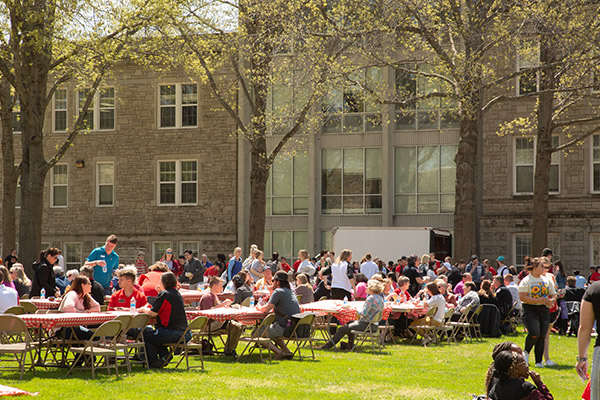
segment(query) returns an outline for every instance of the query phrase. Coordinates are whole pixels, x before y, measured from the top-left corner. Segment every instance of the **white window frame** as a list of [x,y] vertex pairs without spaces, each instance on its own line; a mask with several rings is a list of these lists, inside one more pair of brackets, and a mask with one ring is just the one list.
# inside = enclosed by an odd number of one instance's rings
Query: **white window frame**
[[[88,129],[90,131],[114,132],[116,129],[117,120],[116,103],[117,94],[115,86],[106,86],[97,89],[94,95],[93,101],[93,105],[88,109],[93,111],[93,126]],[[101,110],[110,110],[113,109],[113,128],[103,129],[100,128],[100,114]],[[100,107],[100,95],[101,91],[107,89],[113,89],[114,97],[114,103],[113,107]],[[81,94],[81,90],[90,90],[90,88],[81,88],[77,90],[77,116],[81,113],[82,109],[80,107],[81,100],[80,96]]]
[[[190,241],[184,240],[185,241],[180,241],[179,246],[180,251],[179,254],[183,254],[186,249],[190,249],[194,254],[194,252],[198,253],[198,257],[201,253],[200,252],[200,242],[191,240]],[[192,246],[188,246],[184,244],[195,244]],[[176,258],[179,256],[174,254],[174,258]]]
[[[67,208],[69,201],[68,185],[69,179],[69,169],[68,164],[63,163],[57,164],[51,169],[50,178],[50,208]],[[57,166],[67,166],[67,184],[54,184],[54,168]],[[55,187],[59,187],[57,186],[63,187],[64,185],[67,189],[67,198],[66,205],[54,205],[54,193]]]
[[[69,125],[68,116],[68,93],[67,89],[63,88],[58,88],[55,92],[52,99],[52,132],[64,132],[68,130],[68,123]],[[56,112],[64,112],[65,114],[66,125],[64,130],[56,130]],[[65,97],[66,105],[64,109],[56,109],[56,93],[60,91],[65,93]]]
[[[83,256],[83,246],[81,242],[64,242],[63,245],[63,255],[65,263],[65,271],[71,269],[79,269],[85,262]],[[78,245],[79,247],[79,259],[80,261],[78,267],[74,268],[70,268],[68,264],[68,261],[69,253],[67,249],[68,245]]]
[[[526,68],[537,67],[539,66],[540,52],[539,44],[539,40],[532,38],[524,38],[520,41],[535,41],[537,44],[537,60],[535,65],[521,65],[520,55],[520,51],[521,43],[518,44],[519,48],[517,49],[516,56],[516,72],[520,72],[521,70]],[[521,75],[518,75],[516,78],[515,88],[517,96],[521,95],[520,90],[520,83]],[[536,73],[536,91],[539,90],[540,80],[540,74],[538,70]]]
[[[165,160],[157,160],[157,191],[156,189],[157,196],[156,200],[158,206],[196,206],[198,203],[199,192],[198,188],[199,178],[199,163],[197,159],[188,159],[178,160],[169,159]],[[175,203],[168,203],[164,204],[160,202],[160,187],[161,183],[160,176],[160,164],[164,162],[176,162],[176,168],[175,172],[176,176],[175,185]],[[196,162],[196,201],[193,203],[182,203],[181,200],[181,162]]]
[[[523,232],[519,232],[517,233],[513,233],[512,238],[512,249],[511,249],[513,261],[514,261],[513,265],[516,267],[522,267],[524,266],[522,257],[520,258],[517,257],[516,245],[517,237],[520,236],[528,236],[530,240],[530,249],[531,247],[531,243],[532,237],[531,233]],[[531,256],[531,253],[527,255]]]
[[[115,203],[115,163],[111,161],[100,161],[96,163],[96,207],[114,207]],[[111,186],[113,187],[111,204],[100,204],[100,186],[110,186],[107,184],[100,184],[100,165],[112,165],[113,169],[113,181]]]
[[[150,263],[147,259],[146,262],[150,265],[158,261],[160,261],[160,255],[155,261],[154,258],[155,258],[156,254],[157,246],[160,245],[168,244],[168,246],[164,249],[171,248],[172,248],[172,242],[170,241],[155,241],[153,242],[152,243],[152,256],[153,260],[150,261]],[[175,255],[173,255],[175,260],[176,259]]]
[[[295,199],[309,199],[309,194],[295,194],[294,191],[295,178],[296,160],[299,160],[298,153],[305,153],[306,161],[308,165],[310,162],[308,154],[308,150],[299,150],[291,159],[291,178],[290,183],[291,187],[291,191],[289,195],[273,195],[273,164],[269,171],[269,177],[267,183],[267,205],[266,216],[308,215],[309,211],[307,206],[306,212],[295,212],[294,203]],[[290,214],[273,214],[272,210],[273,208],[273,199],[288,198],[290,199]],[[310,183],[310,176],[308,176],[308,180]],[[282,160],[277,160],[274,162],[279,162]],[[309,171],[308,175],[310,175]]]
[[[199,86],[197,82],[181,82],[177,83],[169,83],[159,84],[157,90],[157,123],[158,129],[185,129],[196,128],[198,127],[199,105],[199,92],[198,90]],[[196,85],[196,122],[194,125],[186,126],[182,126],[182,111],[183,105],[182,85]],[[161,105],[161,86],[170,86],[174,84],[176,88],[175,101],[175,126],[162,126],[161,115],[161,108],[172,107],[174,105]],[[190,106],[193,104],[187,104]]]
[[[537,138],[528,136],[513,136],[513,158],[512,165],[513,183],[512,181],[513,195],[516,196],[528,196],[533,195],[533,191],[531,192],[517,192],[517,175],[516,152],[516,145],[517,139],[528,139],[533,141],[533,178],[535,181],[536,150],[537,152]],[[549,195],[559,195],[561,192],[561,168],[560,157],[558,162],[553,162],[551,159],[551,165],[558,165],[558,191],[549,191]],[[560,139],[558,135],[552,135],[552,139],[557,138],[560,144]],[[519,164],[522,165],[530,165],[528,164]],[[560,154],[558,153],[552,153],[555,154]]]

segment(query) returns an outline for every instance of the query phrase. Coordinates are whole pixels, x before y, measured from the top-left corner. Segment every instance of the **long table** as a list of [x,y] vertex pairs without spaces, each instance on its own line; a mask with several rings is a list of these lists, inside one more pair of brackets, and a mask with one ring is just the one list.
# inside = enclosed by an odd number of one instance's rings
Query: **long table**
[[[301,311],[306,312],[306,311],[315,312],[323,315],[327,314],[331,315],[339,320],[342,325],[358,319],[358,312],[363,310],[364,305],[364,301],[349,301],[346,306],[342,300],[324,300],[322,301],[308,303],[300,305]],[[392,303],[386,303],[383,312],[383,320],[387,320],[392,312],[399,312],[421,314],[425,312],[425,308],[421,305],[412,303],[402,303],[398,304]]]
[[33,304],[39,309],[45,310],[50,309],[57,309],[60,305],[60,299],[48,300],[50,299],[42,299],[38,298],[36,299],[30,299],[22,300],[22,302],[29,302]]
[[185,310],[189,320],[199,316],[205,316],[215,321],[224,322],[230,320],[235,320],[246,325],[254,325],[259,320],[263,319],[268,314],[251,307],[229,308],[220,307],[222,308],[217,308],[205,310]]

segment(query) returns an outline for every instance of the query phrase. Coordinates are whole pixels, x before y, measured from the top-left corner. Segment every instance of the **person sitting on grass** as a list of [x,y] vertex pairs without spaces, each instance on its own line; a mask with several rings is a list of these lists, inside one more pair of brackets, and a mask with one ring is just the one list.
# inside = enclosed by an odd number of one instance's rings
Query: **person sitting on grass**
[[[528,364],[522,354],[511,350],[506,350],[499,353],[494,360],[494,369],[489,391],[489,399],[494,400],[553,400],[554,398],[546,386],[542,381],[539,374],[533,371],[529,371]],[[530,376],[535,384],[535,385],[525,381]]]
[[[156,317],[157,321],[154,329],[147,327],[144,331],[145,348],[150,368],[161,368],[167,365],[170,360],[168,348],[162,345],[165,343],[176,343],[181,338],[188,326],[183,298],[180,293],[176,288],[178,283],[176,275],[171,272],[166,272],[161,275],[161,280],[159,286],[160,291],[151,308],[144,307],[139,309],[140,312],[147,314],[152,318]],[[191,338],[191,333],[188,332],[185,339],[188,342]]]
[[491,388],[493,377],[495,370],[495,366],[494,361],[499,354],[504,351],[512,351],[517,353],[522,354],[523,352],[522,348],[517,344],[513,342],[509,341],[505,341],[495,345],[492,354],[492,361],[488,368],[486,376],[485,384],[486,396],[488,396]]
[[130,309],[130,302],[133,297],[136,301],[136,308],[144,307],[147,303],[147,298],[143,291],[139,290],[134,286],[136,277],[136,269],[124,268],[117,271],[118,279],[118,284],[121,289],[112,294],[109,302],[108,309],[110,311],[120,308]]
[[291,359],[294,355],[286,346],[284,338],[290,335],[293,329],[291,324],[290,317],[295,314],[300,313],[300,309],[296,295],[290,287],[288,275],[285,271],[277,271],[274,277],[274,291],[266,305],[257,307],[257,310],[268,313],[273,310],[275,314],[274,322],[267,328],[268,337],[274,342],[270,342],[266,345],[275,355],[275,359]]
[[[381,294],[383,290],[383,283],[375,279],[370,279],[367,283],[367,290],[368,296],[364,303],[363,310],[359,312],[360,319],[340,327],[332,338],[319,349],[329,349],[334,348],[337,343],[345,336],[348,335],[348,343],[342,343],[341,346],[342,350],[352,349],[354,337],[351,332],[352,330],[363,331],[368,327],[376,314],[383,311],[384,305],[384,298]],[[373,331],[378,331],[377,324],[372,327]]]

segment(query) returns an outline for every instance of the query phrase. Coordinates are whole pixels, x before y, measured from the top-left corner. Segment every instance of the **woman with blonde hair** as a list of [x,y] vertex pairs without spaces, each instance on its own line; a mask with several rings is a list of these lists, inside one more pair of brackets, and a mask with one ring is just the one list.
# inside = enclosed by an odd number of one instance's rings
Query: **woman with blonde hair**
[[233,277],[241,271],[243,267],[241,257],[242,253],[242,249],[239,247],[235,247],[233,257],[229,261],[227,268],[227,281],[231,281]]
[[149,268],[149,272],[140,276],[138,280],[138,284],[142,289],[146,297],[157,297],[159,292],[157,289],[161,281],[161,276],[166,272],[170,272],[168,266],[163,262],[158,261]]
[[378,326],[376,325],[379,321],[372,320],[378,313],[383,312],[384,304],[384,298],[382,294],[384,284],[377,280],[372,279],[367,282],[367,290],[368,296],[364,303],[363,309],[359,313],[360,319],[349,324],[341,326],[330,340],[321,347],[321,349],[329,349],[334,347],[344,336],[348,335],[348,345],[341,344],[343,350],[353,348],[353,343],[354,337],[351,332],[354,330],[359,331],[364,331],[372,323],[372,331],[378,332]]
[[310,260],[310,256],[307,250],[303,249],[298,252],[298,256],[301,261],[297,272],[300,273],[307,275],[311,277],[313,276],[316,270],[316,269],[313,264]]
[[303,274],[298,274],[296,277],[296,283],[295,294],[303,296],[299,302],[300,304],[304,304],[314,302],[314,292],[313,288],[310,284],[307,276]]
[[18,263],[14,263],[10,269],[10,274],[14,285],[20,297],[26,294],[29,294],[32,282],[27,276],[24,271],[22,264]]

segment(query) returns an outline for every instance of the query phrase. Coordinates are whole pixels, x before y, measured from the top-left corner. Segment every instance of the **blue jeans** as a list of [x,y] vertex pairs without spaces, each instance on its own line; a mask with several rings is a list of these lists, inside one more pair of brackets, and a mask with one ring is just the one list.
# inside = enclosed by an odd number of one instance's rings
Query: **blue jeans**
[[[147,326],[143,333],[144,337],[146,353],[149,363],[156,362],[161,358],[163,359],[167,357],[169,352],[168,348],[162,345],[165,343],[177,343],[183,334],[183,331],[175,331],[162,327],[158,327],[157,330]],[[191,340],[191,332],[186,333],[186,341]]]

